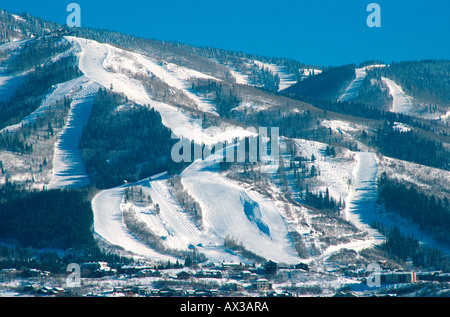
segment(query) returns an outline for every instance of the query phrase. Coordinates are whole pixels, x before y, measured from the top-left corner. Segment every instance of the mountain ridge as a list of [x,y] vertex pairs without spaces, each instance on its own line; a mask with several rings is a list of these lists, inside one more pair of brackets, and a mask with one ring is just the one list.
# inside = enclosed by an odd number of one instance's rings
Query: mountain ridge
[[[330,259],[351,249],[368,262],[374,260],[363,252],[370,250],[379,256],[390,237],[373,226],[398,225],[403,233],[420,237],[425,246],[447,252],[445,245],[449,238],[444,226],[436,232],[415,220],[411,222],[393,221],[387,215],[395,214],[373,195],[378,194],[378,178],[385,172],[406,186],[418,187],[428,198],[417,195],[411,197],[434,201],[447,213],[446,198],[450,191],[449,130],[445,115],[446,105],[442,104],[426,112],[404,113],[401,107],[386,108],[391,99],[380,93],[383,76],[355,65],[343,66],[345,74],[332,74],[337,68],[317,68],[287,59],[265,58],[222,50],[142,39],[114,32],[88,29],[67,30],[56,25],[54,30],[41,29],[42,34],[20,42],[0,46],[5,78],[14,75],[7,67],[27,48],[44,56],[18,67],[28,79],[43,72],[52,80],[48,86],[42,88],[33,81],[13,87],[19,92],[27,87],[31,93],[13,95],[12,99],[0,105],[0,112],[10,108],[15,121],[6,123],[0,135],[1,185],[27,191],[70,188],[88,191],[93,212],[92,233],[98,244],[117,253],[152,261],[181,260],[193,251],[197,262],[271,260],[290,265],[303,261],[323,271]],[[261,160],[277,151],[259,152],[257,162],[250,161],[250,143],[270,139],[270,146],[276,146],[275,140],[263,135],[256,128],[279,128],[280,154],[267,161]],[[188,162],[173,162],[174,144],[183,145],[183,153],[191,150]],[[73,70],[69,77],[58,77],[58,62]],[[238,154],[232,153],[245,144],[244,161],[237,161]],[[203,150],[206,145],[217,146],[211,156]],[[226,247],[231,240],[241,247],[233,249]],[[346,92],[352,91],[346,101],[338,99]],[[30,102],[21,113],[18,105],[24,105],[24,99]],[[408,259],[389,255],[401,264]],[[56,43],[68,45],[61,53]],[[32,46],[47,41],[52,44]],[[407,94],[399,88],[398,94]],[[129,222],[121,221],[127,215]]]

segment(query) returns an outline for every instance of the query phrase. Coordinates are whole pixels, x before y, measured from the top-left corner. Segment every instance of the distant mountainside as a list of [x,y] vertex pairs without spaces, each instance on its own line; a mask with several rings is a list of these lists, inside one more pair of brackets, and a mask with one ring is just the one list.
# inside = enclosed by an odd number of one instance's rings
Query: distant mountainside
[[[136,37],[112,31],[65,27],[24,14],[20,16],[1,11],[0,20],[0,131],[0,207],[8,229],[0,237],[3,241],[42,248],[36,241],[43,232],[49,248],[90,248],[90,254],[98,254],[92,241],[96,239],[97,247],[119,255],[134,255],[156,262],[189,260],[201,265],[208,261],[261,262],[272,260],[286,265],[306,261],[321,273],[329,261],[344,262],[349,254],[366,264],[382,257],[403,264],[412,257],[418,267],[433,266],[448,270],[450,173],[449,61],[410,61],[387,64],[378,61],[330,67],[307,65],[291,59],[259,56],[239,52]],[[82,223],[74,225],[73,207],[63,211],[65,199],[80,208]],[[48,199],[48,208],[34,208],[33,204]],[[38,221],[56,209],[54,220]],[[46,230],[60,222],[64,230]],[[402,197],[404,204],[395,204],[395,196]],[[71,243],[76,231],[83,235]],[[394,235],[386,228],[398,228]]]
[[30,38],[32,36],[41,36],[47,33],[62,28],[59,24],[47,21],[30,15],[31,14],[26,13],[19,15],[12,14],[0,9],[0,44],[6,43],[8,42],[22,40]]
[[425,60],[421,61],[409,61],[393,63],[390,67],[377,69],[372,69],[372,75],[380,77],[382,76],[391,78],[397,83],[404,88],[406,93],[412,96],[420,102],[428,103],[432,106],[438,105],[443,108],[448,109],[450,105],[450,60]]

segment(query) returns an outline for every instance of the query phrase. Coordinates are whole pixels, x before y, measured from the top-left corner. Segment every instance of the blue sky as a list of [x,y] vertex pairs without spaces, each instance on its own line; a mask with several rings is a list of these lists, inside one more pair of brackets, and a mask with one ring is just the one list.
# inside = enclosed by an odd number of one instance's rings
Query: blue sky
[[[360,62],[366,60],[378,59],[384,62],[425,59],[450,59],[450,0],[277,0],[230,0],[226,1],[206,0],[126,1],[120,0],[98,1],[74,0],[65,1],[35,0],[0,0],[0,8],[15,13],[26,12],[58,23],[65,24],[67,16],[66,8],[69,3],[76,2],[81,6],[81,26],[113,30],[149,38],[181,42],[201,46],[209,46],[262,55],[292,58],[304,63],[326,66]],[[367,4],[377,2],[381,8],[381,28],[369,28],[366,23],[367,16],[371,13],[366,11]]]

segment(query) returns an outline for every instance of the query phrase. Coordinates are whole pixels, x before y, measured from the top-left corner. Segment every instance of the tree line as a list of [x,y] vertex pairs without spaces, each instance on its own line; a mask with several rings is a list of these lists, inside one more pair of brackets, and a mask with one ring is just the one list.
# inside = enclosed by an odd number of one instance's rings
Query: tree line
[[58,54],[66,51],[73,46],[67,41],[55,36],[46,37],[33,39],[28,42],[16,53],[11,56],[7,64],[8,72],[13,73],[18,73],[42,64],[48,61],[52,57]]
[[412,61],[394,62],[388,67],[371,69],[370,74],[392,78],[396,82],[411,95],[419,99],[429,100],[446,105],[450,105],[450,60],[422,60],[418,61]]
[[386,227],[379,223],[373,223],[372,226],[382,233],[386,237],[386,241],[380,246],[388,255],[396,260],[404,263],[409,260],[411,260],[414,266],[419,268],[439,270],[446,272],[450,272],[450,259],[437,248],[430,248],[422,246],[418,240],[411,235],[408,236],[402,235],[398,227]]
[[324,100],[336,100],[339,93],[347,83],[354,79],[356,75],[355,72],[355,65],[351,64],[335,67],[330,67],[315,76],[311,76],[284,90],[282,94],[289,96],[291,95]]
[[11,243],[16,243],[20,246],[26,247],[66,249],[71,248],[89,248],[94,246],[95,242],[92,234],[93,216],[91,205],[83,192],[76,190],[47,190],[31,192],[19,189],[13,184],[6,184],[2,190],[3,198],[0,202],[0,240]]
[[413,130],[405,131],[400,131],[394,127],[394,125],[388,122],[384,122],[377,130],[376,134],[372,135],[370,142],[377,147],[383,155],[428,166],[449,170],[450,168],[450,151],[441,141],[426,137],[425,135]]
[[217,111],[220,116],[226,118],[230,117],[231,110],[239,105],[241,101],[235,92],[233,87],[222,83],[215,80],[198,80],[197,82],[192,84],[192,90],[205,94],[209,94],[214,103],[217,107]]
[[[100,89],[95,99],[91,116],[83,130],[80,145],[82,150],[87,172],[91,175],[95,184],[100,188],[107,188],[117,186],[126,181],[133,182],[168,170],[173,163],[170,157],[172,147],[176,140],[172,140],[170,130],[162,124],[161,116],[156,110],[131,103],[124,96],[113,93],[105,89]],[[118,106],[123,106],[127,109],[118,110]]]
[[450,208],[449,199],[445,197],[441,199],[432,195],[428,195],[412,186],[408,186],[396,180],[389,178],[383,172],[378,181],[378,191],[379,201],[383,203],[387,209],[396,212],[418,224],[420,228],[436,237],[440,242],[447,243],[450,241]]
[[0,102],[0,108],[2,112],[0,119],[0,129],[18,123],[39,107],[44,98],[51,90],[52,86],[75,78],[81,75],[81,73],[76,65],[76,57],[65,57],[53,63],[42,66],[36,66],[34,70],[26,76],[25,80],[18,88],[10,100],[6,102]]

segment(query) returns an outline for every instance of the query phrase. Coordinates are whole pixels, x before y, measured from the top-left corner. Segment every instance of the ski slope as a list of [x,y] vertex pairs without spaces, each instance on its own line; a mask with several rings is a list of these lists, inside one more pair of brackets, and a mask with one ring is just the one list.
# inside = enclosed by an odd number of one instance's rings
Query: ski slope
[[[343,231],[338,227],[329,235],[337,238],[346,237],[345,242],[334,244],[321,244],[317,232],[313,232],[311,223],[315,217],[306,207],[302,212],[302,222],[308,225],[297,232],[302,233],[303,243],[309,254],[308,262],[317,263],[344,249],[359,250],[373,246],[381,237],[377,232],[372,230],[360,216],[366,213],[366,209],[376,202],[376,178],[377,172],[376,163],[363,160],[364,166],[360,164],[360,152],[353,152],[348,150],[337,157],[330,157],[325,154],[327,144],[315,141],[300,139],[294,139],[300,156],[310,159],[313,154],[316,159],[308,164],[313,164],[321,173],[315,177],[317,185],[309,189],[313,192],[324,192],[328,189],[330,196],[338,202],[341,198],[346,204],[346,208],[343,212],[344,218],[362,232],[368,232],[370,236],[366,238],[351,231]],[[367,194],[359,190],[367,182],[374,181],[366,184]],[[353,180],[349,187],[349,180]],[[370,165],[372,169],[368,170]]]
[[[180,218],[183,214],[168,197],[167,185],[161,181],[149,182],[148,190],[153,200],[160,204],[162,219],[166,225],[165,230],[179,237],[167,237],[168,246],[178,248],[191,244],[197,246],[200,252],[212,258],[223,260],[240,258],[223,248],[224,237],[231,236],[243,243],[245,247],[259,255],[281,262],[295,263],[299,260],[287,233],[287,228],[275,205],[268,199],[255,192],[245,192],[235,184],[212,171],[218,168],[218,161],[210,159],[193,163],[182,175],[182,181],[187,190],[202,207],[204,226],[202,231],[195,230],[191,220]],[[251,131],[229,125],[203,129],[200,122],[192,119],[190,115],[172,106],[153,100],[147,93],[141,83],[121,73],[109,70],[130,67],[130,63],[137,62],[170,85],[182,88],[172,75],[180,71],[170,66],[165,70],[141,56],[127,52],[123,54],[116,48],[90,40],[68,37],[79,49],[79,68],[90,81],[106,88],[112,87],[114,92],[123,93],[134,102],[152,107],[161,113],[163,123],[173,131],[175,135],[212,145],[218,142],[255,134]],[[105,222],[101,219],[105,213],[117,215],[120,210],[120,202],[117,196],[124,191],[120,187],[102,192],[96,196],[93,206],[96,220],[95,231],[108,241],[142,255],[150,255],[148,248],[140,249],[142,245],[130,240],[129,232],[123,228],[123,223],[116,221]],[[128,62],[124,58],[130,55],[134,56]],[[259,229],[268,227],[264,233]],[[108,211],[101,210],[106,207]]]
[[63,93],[75,89],[80,89],[72,95],[72,100],[67,122],[65,126],[58,136],[58,140],[55,145],[53,160],[53,167],[51,181],[49,187],[54,188],[68,187],[75,188],[82,187],[90,183],[89,177],[86,173],[82,151],[79,146],[83,130],[89,119],[94,101],[94,98],[98,91],[100,86],[88,80],[83,76],[80,78],[69,82],[57,88],[58,93]]
[[0,74],[0,102],[5,102],[9,101],[12,96],[13,96],[17,89],[22,83],[25,77],[26,73],[16,75]]
[[102,191],[95,196],[92,201],[92,207],[94,214],[94,232],[99,236],[109,243],[115,246],[123,249],[134,254],[135,256],[154,259],[154,260],[167,261],[167,260],[176,261],[177,258],[159,253],[138,240],[126,227],[123,218],[121,207],[124,196],[124,191],[127,185],[122,186]]
[[338,99],[338,101],[343,102],[350,101],[357,97],[359,93],[362,84],[367,75],[367,71],[374,68],[379,67],[385,67],[385,65],[369,65],[371,66],[367,66],[360,68],[356,69],[355,72],[356,77],[355,78],[349,85],[344,92]]
[[200,205],[202,214],[202,228],[198,227],[172,194],[165,174],[129,185],[141,187],[146,195],[150,195],[153,203],[158,204],[160,212],[156,213],[145,207],[140,208],[123,202],[124,186],[102,191],[93,199],[94,229],[96,233],[110,243],[141,256],[160,260],[165,257],[142,243],[125,227],[122,219],[122,212],[125,208],[134,210],[141,221],[145,222],[151,231],[160,236],[165,246],[170,249],[187,251],[195,246],[198,252],[205,255],[209,261],[217,262],[226,261],[246,261],[241,256],[224,248],[224,238],[232,238],[243,244],[246,249],[262,257],[278,262],[294,264],[298,263],[299,259],[288,233],[288,228],[274,202],[255,191],[245,189],[217,173],[220,155],[215,154],[204,160],[197,160],[180,175],[183,186],[190,196]]
[[285,68],[281,66],[274,64],[270,64],[255,60],[252,62],[257,65],[259,68],[268,70],[274,75],[278,75],[280,80],[279,87],[279,91],[283,90],[297,83],[297,82],[292,74],[289,74]]
[[200,98],[189,90],[192,85],[190,81],[192,78],[199,79],[219,80],[215,78],[187,68],[176,65],[172,63],[167,63],[163,62],[157,63],[149,58],[138,53],[130,52],[126,52],[118,48],[107,45],[108,53],[102,65],[107,69],[111,69],[115,71],[126,72],[133,74],[141,74],[155,76],[168,85],[173,88],[182,91],[187,97],[195,102],[199,110],[217,115],[215,107],[212,103]]
[[382,244],[386,239],[376,230],[370,227],[372,223],[377,217],[377,195],[378,197],[377,188],[378,166],[376,159],[375,154],[370,152],[359,152],[355,153],[356,165],[353,171],[353,174],[350,192],[346,200],[346,207],[344,212],[346,219],[352,223],[361,230],[369,233],[371,237],[371,244]]
[[251,85],[250,81],[249,76],[231,68],[232,67],[228,67],[228,69],[231,74],[235,80],[236,84],[247,85]]
[[[181,137],[211,145],[215,144],[220,141],[231,140],[236,137],[242,138],[253,134],[242,128],[229,125],[224,125],[203,130],[201,121],[193,119],[191,115],[185,111],[176,107],[154,100],[148,94],[142,83],[119,72],[114,72],[107,69],[118,69],[136,61],[144,65],[146,69],[163,80],[167,82],[169,86],[173,85],[179,87],[183,86],[178,79],[171,76],[181,70],[174,71],[170,66],[171,71],[165,70],[144,57],[136,53],[122,52],[117,48],[91,40],[73,37],[65,37],[78,47],[79,65],[80,70],[92,81],[107,89],[113,88],[113,92],[122,93],[135,103],[151,107],[160,113],[164,125],[173,131],[176,137]],[[127,56],[132,56],[130,61],[125,62],[123,58]]]
[[35,123],[37,118],[44,116],[46,112],[49,108],[53,106],[59,101],[64,100],[65,97],[71,95],[74,89],[84,81],[87,79],[80,77],[75,79],[56,85],[51,92],[47,94],[37,109],[23,119],[20,123],[12,125],[0,130],[0,133],[6,131],[11,132],[15,132],[25,125],[29,125]]
[[197,160],[182,172],[181,176],[182,184],[187,191],[201,206],[204,231],[209,233],[213,241],[221,241],[228,236],[236,239],[243,244],[245,248],[259,255],[276,262],[297,263],[299,258],[288,235],[288,228],[278,209],[273,201],[255,191],[245,189],[218,173],[219,163],[222,155],[214,154],[203,160]]
[[413,103],[411,97],[406,95],[401,87],[392,80],[386,77],[382,77],[382,81],[386,84],[389,90],[390,94],[393,98],[393,101],[391,110],[392,112],[408,114],[412,112],[413,108]]

